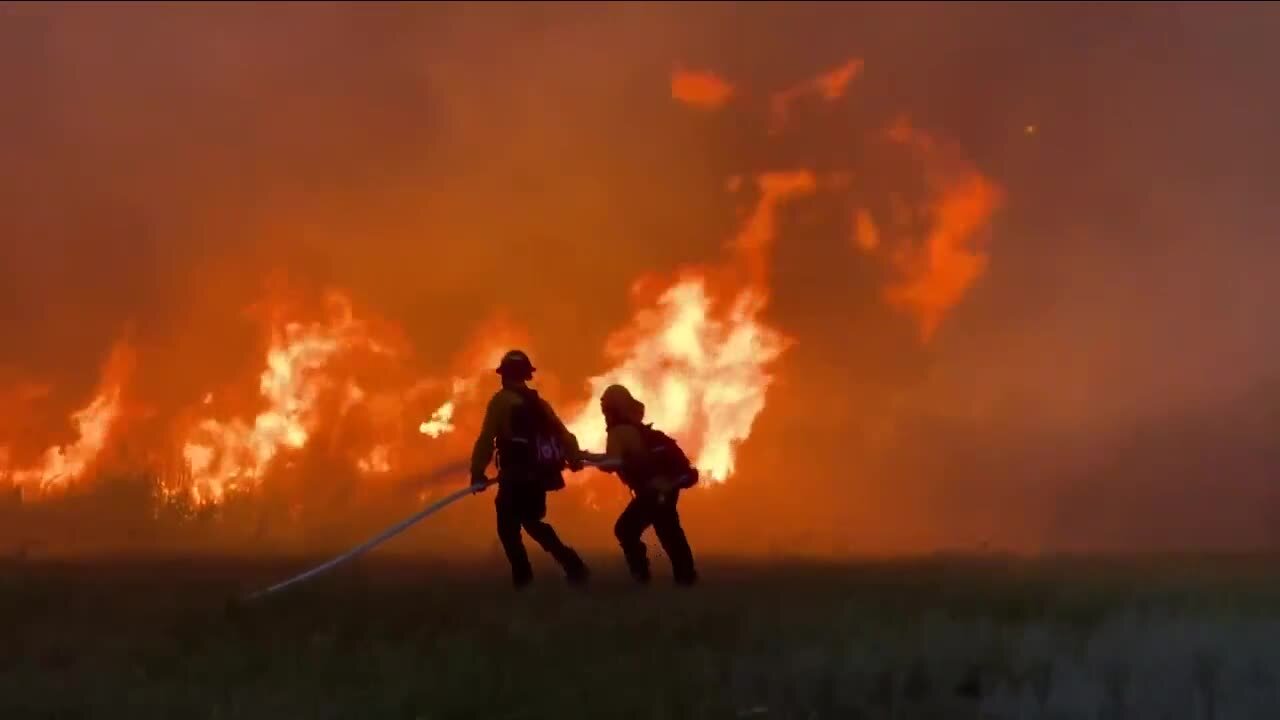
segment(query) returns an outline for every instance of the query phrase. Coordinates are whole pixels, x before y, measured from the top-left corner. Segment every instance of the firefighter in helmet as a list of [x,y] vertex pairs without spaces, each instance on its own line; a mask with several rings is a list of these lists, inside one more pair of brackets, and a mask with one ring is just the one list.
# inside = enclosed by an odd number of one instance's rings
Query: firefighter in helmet
[[615,535],[632,576],[639,582],[646,583],[651,579],[646,547],[640,537],[650,525],[670,561],[675,582],[681,585],[693,585],[697,580],[694,558],[678,514],[677,505],[680,491],[696,483],[698,474],[673,439],[643,422],[646,407],[621,385],[612,385],[602,393],[601,406],[607,429],[607,445],[605,454],[585,456],[602,470],[617,474],[634,496],[615,523]]
[[570,583],[579,584],[587,580],[590,572],[581,557],[562,541],[550,524],[545,521],[547,493],[564,488],[563,469],[582,469],[582,458],[576,437],[570,433],[549,404],[527,385],[536,370],[527,355],[520,350],[512,350],[503,356],[496,370],[503,384],[488,403],[482,427],[474,447],[471,463],[472,485],[480,492],[490,483],[485,471],[496,453],[498,491],[495,500],[498,537],[510,565],[514,585],[520,589],[532,581],[532,568],[520,533],[524,531],[559,563]]

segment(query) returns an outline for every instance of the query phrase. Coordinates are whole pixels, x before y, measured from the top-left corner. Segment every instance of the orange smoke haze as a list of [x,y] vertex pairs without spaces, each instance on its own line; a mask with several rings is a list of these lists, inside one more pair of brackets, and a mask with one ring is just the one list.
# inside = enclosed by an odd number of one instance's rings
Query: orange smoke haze
[[[1267,130],[1212,132],[1217,123],[1250,121],[1229,96],[1188,109],[1187,85],[1216,93],[1268,65],[1255,61],[1205,89],[1205,55],[1158,73],[1131,60],[1182,51],[1117,29],[1142,25],[1169,37],[1156,9],[780,4],[330,4],[130,5],[0,5],[0,152],[9,170],[0,177],[0,487],[0,546],[198,548],[293,552],[338,549],[467,480],[434,473],[469,456],[504,351],[522,347],[538,367],[535,384],[589,450],[604,449],[599,394],[608,383],[627,384],[655,424],[677,437],[708,480],[681,502],[693,543],[710,554],[893,552],[991,545],[1032,550],[1097,542],[1121,546],[1211,535],[1252,541],[1268,532],[1263,519],[1195,529],[1215,485],[1191,478],[1195,467],[1232,467],[1231,508],[1271,507],[1260,467],[1275,420],[1261,409],[1280,348],[1262,330],[1276,301],[1273,250],[1232,251],[1231,238],[1271,238],[1266,216],[1233,226],[1266,182],[1255,150],[1227,161],[1191,148],[1194,138],[1258,137]],[[626,497],[615,478],[584,471],[549,502],[556,528],[582,547],[616,551],[610,528]],[[397,541],[398,547],[431,552],[493,552],[492,507],[489,499],[462,502]],[[1160,180],[1213,166],[1216,185]],[[1231,417],[1232,435],[1206,430],[1199,417]],[[1183,496],[1167,490],[1166,474],[1183,472]],[[1106,515],[1088,504],[1099,496],[1119,497]],[[1162,439],[1133,450],[1131,436]],[[1188,343],[1188,326],[1213,341]]]

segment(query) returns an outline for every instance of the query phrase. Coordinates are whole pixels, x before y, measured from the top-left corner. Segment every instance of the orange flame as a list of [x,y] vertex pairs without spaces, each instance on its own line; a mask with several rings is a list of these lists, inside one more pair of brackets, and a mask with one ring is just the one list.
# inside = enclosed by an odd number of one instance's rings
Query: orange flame
[[524,330],[517,327],[502,314],[497,314],[479,327],[472,335],[454,363],[455,374],[451,382],[449,397],[418,428],[419,433],[435,440],[455,431],[454,417],[459,404],[475,398],[480,385],[481,378],[492,373],[507,350],[528,345],[528,337]]
[[873,252],[879,248],[880,244],[879,232],[869,212],[865,209],[859,209],[855,212],[854,225],[854,242],[857,247],[865,252]]
[[39,493],[66,487],[73,481],[84,476],[106,446],[122,415],[123,407],[122,393],[124,384],[133,367],[134,353],[128,345],[122,342],[114,347],[104,367],[101,380],[93,398],[87,405],[71,414],[70,419],[77,432],[77,439],[69,444],[50,447],[43,453],[41,461],[35,466],[16,470],[7,468],[7,451],[0,453],[0,473],[7,473],[12,483],[24,489]]
[[452,399],[447,401],[432,414],[429,420],[420,424],[419,429],[420,433],[434,439],[451,432],[456,429],[452,423],[455,407],[455,403]]
[[[322,422],[321,397],[335,389],[335,381],[325,372],[344,355],[360,350],[389,353],[388,347],[371,337],[366,326],[354,319],[349,301],[341,295],[330,297],[333,314],[327,323],[288,323],[272,329],[265,367],[259,378],[259,392],[267,407],[250,422],[237,418],[225,421],[212,418],[201,419],[191,430],[181,450],[190,468],[191,484],[188,490],[197,502],[217,502],[229,492],[254,487],[281,453],[303,449]],[[347,383],[342,404],[344,411],[363,401],[366,393],[356,384]],[[387,467],[386,450],[375,452],[357,465],[375,472]]]
[[[899,119],[888,130],[890,141],[906,146],[925,165],[927,183],[932,196],[925,208],[930,221],[926,235],[920,243],[900,242],[890,258],[899,276],[885,291],[886,300],[916,317],[922,341],[930,341],[947,312],[956,306],[985,270],[988,256],[978,244],[979,233],[1002,203],[1002,194],[995,184],[965,162],[954,149],[947,148],[927,134],[913,127],[904,119]],[[865,209],[855,214],[855,241],[862,250],[873,251],[880,245],[880,232]],[[907,213],[897,208],[898,225]]]
[[[763,318],[770,298],[770,258],[778,232],[778,216],[785,203],[818,192],[820,181],[810,170],[800,170],[731,177],[727,186],[734,193],[754,187],[757,201],[726,248],[731,260],[722,267],[680,272],[651,291],[638,283],[634,286],[637,309],[628,323],[611,336],[604,352],[608,369],[584,383],[591,397],[568,422],[585,449],[600,450],[605,442],[604,422],[595,400],[608,384],[623,383],[648,406],[649,420],[677,437],[711,483],[722,483],[735,473],[737,448],[751,433],[774,381],[774,366],[793,341]],[[382,394],[347,370],[352,357],[365,354],[394,354],[379,332],[355,318],[347,298],[334,295],[332,316],[312,323],[276,317],[269,323],[264,366],[257,378],[258,407],[227,410],[221,392],[201,394],[194,421],[179,428],[181,454],[189,470],[179,490],[199,503],[216,503],[230,493],[256,488],[270,472],[349,414],[368,417],[374,430],[348,458],[362,474],[390,473],[404,457],[391,431],[440,438],[456,431],[460,409],[477,399],[478,389],[506,348],[526,346],[524,333],[499,320],[480,328],[445,378]],[[942,144],[902,120],[889,128],[887,139],[906,148],[925,169],[930,198],[917,210],[894,194],[883,228],[868,209],[854,209],[852,240],[857,249],[885,260],[896,275],[884,292],[887,302],[913,316],[925,341],[986,269],[987,257],[975,240],[1001,202],[999,188]],[[112,361],[92,402],[71,416],[79,438],[70,444],[48,448],[34,468],[10,469],[9,452],[0,447],[0,472],[20,485],[40,489],[60,487],[90,470],[121,422],[123,378]],[[841,66],[770,97],[774,130],[785,124],[795,102],[810,96],[823,103],[839,100],[863,70],[863,61],[853,58]],[[713,73],[678,70],[671,75],[672,99],[701,110],[719,110],[735,97],[735,87]],[[823,191],[843,191],[855,182],[851,173],[837,172],[821,179]],[[430,404],[406,408],[408,397],[440,391],[439,405],[419,424]],[[919,212],[928,213],[930,228],[918,239],[909,234]]]
[[933,205],[934,222],[925,240],[925,247],[917,252],[905,255],[899,261],[902,280],[887,289],[886,296],[890,303],[906,309],[918,318],[922,340],[931,339],[947,312],[959,302],[984,271],[988,262],[986,254],[971,244],[978,230],[985,225],[999,203],[999,193],[991,183],[977,174],[959,180],[957,184],[946,189]]
[[776,233],[776,219],[777,209],[782,202],[794,197],[813,193],[818,188],[814,174],[805,170],[800,171],[763,173],[756,177],[760,196],[755,207],[732,242],[732,247],[752,286],[763,289],[767,284],[768,261]]
[[364,457],[358,460],[356,464],[358,470],[366,474],[383,474],[391,472],[392,468],[390,445],[385,444],[378,444]]
[[[754,209],[731,244],[748,279],[746,286],[737,291],[727,303],[718,303],[709,292],[707,279],[700,273],[690,272],[661,292],[653,306],[640,309],[628,327],[611,337],[609,353],[617,362],[614,368],[587,381],[593,398],[597,398],[609,384],[625,384],[647,406],[648,420],[680,440],[709,481],[720,484],[734,473],[736,447],[748,437],[774,379],[770,368],[792,341],[760,319],[767,302],[767,255],[777,232],[777,210],[783,201],[814,192],[817,183],[807,170],[787,173],[766,173],[755,178],[760,194]],[[595,403],[589,403],[567,424],[585,448],[603,449],[606,433],[604,420]]]
[[[712,482],[722,482],[733,473],[736,445],[748,436],[755,419],[764,408],[766,392],[773,379],[767,368],[786,350],[789,340],[757,319],[765,298],[750,289],[737,294],[723,317],[717,319],[713,301],[701,276],[684,278],[663,292],[655,306],[638,312],[628,333],[635,338],[617,367],[588,381],[591,395],[598,398],[608,384],[624,384],[647,405],[648,420],[682,441],[697,465]],[[604,449],[605,423],[596,404],[590,403],[567,423],[584,447]]]
[[671,90],[672,98],[690,107],[705,110],[716,110],[728,102],[734,92],[732,86],[714,73],[707,71],[676,70],[671,76]]
[[836,101],[843,97],[850,83],[863,71],[864,61],[853,57],[840,66],[790,88],[776,93],[771,97],[772,132],[779,132],[787,121],[791,105],[796,101],[807,95],[815,95],[828,102]]
[[455,378],[452,385],[450,398],[434,411],[430,418],[419,425],[419,433],[435,439],[452,432],[456,429],[453,422],[456,405],[459,401],[474,394],[478,382],[478,378]]

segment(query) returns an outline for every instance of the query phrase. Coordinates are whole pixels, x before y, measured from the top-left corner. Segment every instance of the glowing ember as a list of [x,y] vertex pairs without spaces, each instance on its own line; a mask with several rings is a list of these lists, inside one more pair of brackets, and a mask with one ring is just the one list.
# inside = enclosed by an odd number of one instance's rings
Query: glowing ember
[[477,382],[473,379],[454,379],[452,397],[443,403],[432,415],[429,420],[420,424],[418,432],[432,438],[438,438],[445,434],[453,432],[456,428],[452,423],[457,402],[474,390]]
[[390,457],[392,452],[389,445],[381,444],[374,447],[367,456],[357,461],[357,469],[366,474],[382,474],[389,473],[392,468]]
[[444,434],[451,432],[456,429],[451,422],[454,414],[454,402],[451,400],[446,402],[434,412],[429,420],[420,424],[419,432],[432,438],[437,438]]

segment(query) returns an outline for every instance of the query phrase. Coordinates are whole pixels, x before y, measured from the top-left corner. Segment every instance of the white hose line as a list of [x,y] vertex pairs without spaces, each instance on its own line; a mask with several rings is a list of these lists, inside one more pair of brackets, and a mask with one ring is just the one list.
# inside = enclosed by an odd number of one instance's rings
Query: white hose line
[[[478,488],[470,485],[444,497],[351,550],[303,573],[251,594],[244,598],[245,602],[254,601],[273,594],[318,575],[365,553],[395,536],[434,513],[463,498],[481,491],[489,485]],[[453,463],[432,473],[433,477],[460,472],[459,463]]]
[[[291,586],[316,576],[369,551],[434,513],[463,498],[481,491],[494,483],[492,480],[483,487],[468,486],[455,491],[351,550],[303,573],[246,596],[243,602],[250,602],[274,594]],[[465,471],[467,462],[461,461],[441,467],[429,475],[432,479]],[[588,454],[584,461],[584,465],[598,467],[605,456]]]

